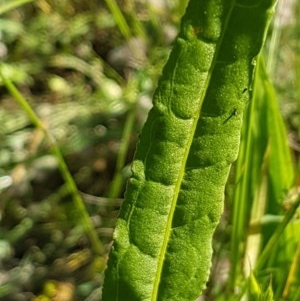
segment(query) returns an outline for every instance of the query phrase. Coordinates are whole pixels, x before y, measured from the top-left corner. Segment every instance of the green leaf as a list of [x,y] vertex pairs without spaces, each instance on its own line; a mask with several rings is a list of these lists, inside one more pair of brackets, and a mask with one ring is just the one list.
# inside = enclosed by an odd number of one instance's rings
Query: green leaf
[[[282,207],[282,203],[295,184],[295,173],[291,150],[288,144],[288,137],[280,111],[275,91],[265,69],[264,63],[261,54],[257,64],[253,96],[250,105],[247,109],[246,118],[242,130],[242,136],[239,155],[236,167],[236,183],[234,195],[232,202],[233,211],[231,241],[231,265],[228,291],[233,290],[239,281],[238,276],[243,268],[245,275],[249,274],[251,267],[256,267],[256,262],[259,258],[263,247],[273,233],[275,224],[281,221]],[[270,254],[266,258],[270,260]],[[246,264],[240,264],[244,260]],[[272,248],[272,253],[276,249]]]
[[12,0],[8,2],[10,3],[0,3],[0,15],[18,7],[27,3],[33,2],[36,0]]
[[264,291],[259,284],[253,273],[251,273],[249,277],[248,293],[249,299],[251,301],[274,301],[273,295],[273,291],[270,283],[265,291]]
[[[288,137],[280,111],[275,91],[265,69],[264,63],[261,54],[257,64],[253,95],[251,103],[248,107],[242,131],[242,136],[239,155],[236,166],[235,173],[236,183],[232,205],[233,209],[231,241],[231,264],[229,285],[228,290],[232,290],[239,281],[238,276],[243,268],[248,276],[250,267],[254,267],[261,252],[261,248],[273,231],[273,226],[263,227],[262,220],[267,221],[269,215],[282,214],[279,210],[285,197],[295,184],[295,174],[292,156],[288,143]],[[246,261],[244,265],[239,265],[242,260]],[[276,216],[277,223],[282,217]]]
[[115,240],[110,255],[103,291],[103,301],[141,301],[167,300],[171,301],[194,301],[205,286],[209,273],[212,251],[211,243],[213,234],[223,209],[224,188],[231,164],[237,157],[244,107],[249,100],[256,58],[262,46],[267,26],[275,4],[275,0],[242,0],[238,1],[220,0],[191,0],[182,21],[180,32],[175,42],[154,96],[154,106],[150,112],[140,137],[132,168],[133,174],[129,181],[114,236]]

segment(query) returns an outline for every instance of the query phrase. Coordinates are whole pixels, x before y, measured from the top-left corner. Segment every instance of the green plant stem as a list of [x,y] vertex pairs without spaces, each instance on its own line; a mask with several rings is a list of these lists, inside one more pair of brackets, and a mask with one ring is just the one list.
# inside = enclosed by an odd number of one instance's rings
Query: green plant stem
[[264,216],[267,204],[268,186],[268,161],[270,150],[270,146],[269,144],[265,151],[264,157],[262,162],[261,175],[260,182],[259,180],[260,185],[257,187],[257,191],[255,194],[251,208],[251,212],[249,224],[250,226],[254,224],[259,224],[259,229],[253,233],[248,234],[245,248],[245,252],[248,256],[244,256],[244,273],[246,277],[250,277],[252,267],[256,264],[260,249],[262,237],[261,226],[259,222]]
[[41,130],[45,136],[46,140],[47,140],[52,151],[58,162],[58,166],[61,173],[70,192],[73,197],[74,206],[79,213],[86,232],[90,239],[93,251],[97,254],[103,254],[104,248],[96,233],[86,209],[84,202],[71,175],[65,162],[62,154],[54,138],[44,125],[26,100],[11,81],[0,72],[0,75],[4,84],[9,92],[15,99],[24,111],[35,126],[37,128]]
[[266,69],[267,71],[272,77],[276,75],[274,73],[275,69],[276,59],[278,57],[278,53],[277,49],[279,48],[280,39],[282,30],[281,31],[282,26],[283,16],[281,12],[286,4],[286,0],[280,0],[278,3],[277,13],[275,16],[274,20],[274,24],[271,36],[269,49],[267,62]]
[[125,40],[129,40],[129,39],[131,36],[131,31],[124,17],[115,0],[105,0],[105,1],[113,16],[115,21],[117,24],[122,35],[124,36]]
[[265,265],[269,258],[272,251],[273,251],[281,236],[286,227],[291,220],[295,214],[297,209],[300,205],[300,197],[299,195],[296,201],[295,201],[290,209],[285,215],[283,220],[278,226],[274,233],[263,250],[258,260],[255,270],[259,270]]
[[[139,18],[135,15],[135,11],[134,7],[133,7],[131,15],[132,19],[131,26],[130,28],[122,12],[117,4],[115,0],[105,0],[106,3],[113,16],[114,19],[118,27],[126,42],[130,42],[128,41],[135,35],[143,39],[144,40],[146,39],[146,35],[144,31],[143,27],[139,20]],[[140,56],[140,50],[135,47],[130,43],[127,43],[128,46],[130,50],[134,56],[137,60]]]
[[291,290],[291,287],[294,279],[295,280],[297,277],[297,269],[299,268],[300,254],[300,242],[299,240],[297,247],[294,257],[292,262],[290,271],[286,281],[285,288],[284,288],[282,296],[283,300],[288,300],[288,297]]
[[228,291],[232,293],[236,284],[237,278],[241,271],[239,263],[243,255],[241,245],[242,240],[245,236],[247,213],[247,202],[249,190],[251,163],[252,162],[251,157],[253,142],[253,137],[251,133],[251,129],[255,121],[254,118],[254,110],[255,106],[253,98],[246,113],[245,124],[247,124],[247,128],[244,127],[245,143],[241,144],[237,162],[236,181],[237,187],[236,187],[233,200],[233,215],[232,222],[233,226],[232,231],[231,248],[231,262],[232,266],[230,272],[228,284]]
[[109,193],[109,198],[115,199],[115,198],[119,197],[121,192],[122,186],[122,170],[125,164],[126,157],[130,143],[130,137],[134,123],[136,110],[135,111],[136,106],[134,105],[133,105],[128,112],[122,136],[121,143],[117,159],[116,165],[115,172]]
[[12,1],[10,0],[9,3],[1,4],[0,7],[0,15],[7,12],[20,6],[27,3],[33,2],[36,0],[18,0]]

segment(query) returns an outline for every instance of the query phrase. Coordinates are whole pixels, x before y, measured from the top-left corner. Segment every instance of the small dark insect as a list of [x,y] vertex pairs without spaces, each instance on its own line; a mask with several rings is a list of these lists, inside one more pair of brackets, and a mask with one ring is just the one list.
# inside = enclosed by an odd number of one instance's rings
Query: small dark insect
[[231,118],[238,115],[238,110],[235,108],[225,120],[223,123],[224,124],[228,122]]
[[203,30],[201,29],[203,28],[198,27],[194,27],[193,30],[195,35],[197,36],[201,34]]
[[248,90],[248,88],[244,88],[244,91],[243,89],[242,94],[246,93]]

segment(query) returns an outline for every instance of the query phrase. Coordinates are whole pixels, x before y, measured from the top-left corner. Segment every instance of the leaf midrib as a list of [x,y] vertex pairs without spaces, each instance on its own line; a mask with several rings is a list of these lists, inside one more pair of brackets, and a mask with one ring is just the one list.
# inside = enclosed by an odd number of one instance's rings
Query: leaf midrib
[[194,118],[189,137],[186,149],[183,158],[182,163],[176,184],[175,185],[174,192],[169,213],[167,221],[166,231],[164,236],[160,254],[159,255],[156,275],[152,292],[151,301],[157,301],[159,286],[166,252],[168,245],[172,224],[173,218],[178,197],[180,191],[181,185],[185,172],[185,168],[190,151],[194,136],[200,116],[201,110],[202,105],[207,91],[209,86],[212,75],[216,64],[217,58],[219,54],[219,50],[223,42],[224,35],[226,31],[229,21],[231,17],[232,11],[236,4],[236,0],[233,0],[224,23],[225,25],[223,30],[219,39],[219,43],[217,43],[214,56],[212,60],[211,66],[208,73],[204,88],[201,93],[200,98],[201,99],[199,108],[198,113]]

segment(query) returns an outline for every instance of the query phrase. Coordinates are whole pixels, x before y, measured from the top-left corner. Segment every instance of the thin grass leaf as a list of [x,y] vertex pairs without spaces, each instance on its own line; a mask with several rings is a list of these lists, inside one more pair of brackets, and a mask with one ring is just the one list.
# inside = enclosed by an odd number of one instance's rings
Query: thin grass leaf
[[300,197],[298,197],[298,198],[291,207],[284,217],[283,221],[280,223],[272,236],[269,240],[267,244],[264,248],[260,256],[256,266],[256,270],[262,269],[263,266],[266,265],[274,249],[276,249],[276,245],[277,245],[285,229],[294,216],[296,212],[296,211],[300,205]]
[[129,110],[127,114],[127,115],[122,136],[121,143],[117,158],[115,172],[113,178],[108,196],[110,198],[114,199],[120,196],[121,190],[123,186],[122,169],[124,168],[125,164],[126,157],[130,142],[130,136],[132,133],[132,131],[134,124],[136,113],[136,105],[134,104]]
[[[240,262],[245,261],[244,270],[248,276],[251,268],[255,266],[256,259],[262,245],[261,234],[257,228],[253,234],[253,225],[259,225],[261,220],[265,214],[282,215],[280,211],[285,196],[295,184],[295,172],[286,130],[277,102],[277,98],[273,87],[266,72],[262,58],[258,62],[258,66],[253,93],[253,97],[247,112],[242,135],[242,140],[236,170],[236,188],[234,193],[232,225],[231,258],[232,267],[230,273],[229,286],[231,291],[235,286],[239,277],[243,274]],[[246,237],[249,240],[243,248]],[[264,197],[261,197],[262,188],[264,192]],[[255,236],[255,244],[253,240]]]
[[86,232],[90,239],[92,248],[95,254],[102,255],[104,252],[104,248],[93,226],[89,216],[82,198],[72,177],[65,162],[62,154],[54,138],[44,125],[26,100],[11,81],[1,72],[2,70],[0,69],[0,76],[5,86],[10,93],[15,99],[20,106],[27,115],[36,128],[42,131],[46,139],[49,144],[52,151],[57,160],[59,169],[65,181],[67,187],[73,198],[74,206],[78,212]]
[[271,285],[271,283],[268,284],[267,289],[263,290],[261,286],[253,273],[251,273],[249,277],[248,284],[248,290],[247,290],[249,298],[248,300],[251,301],[274,301],[273,295],[273,291]]
[[125,39],[125,40],[129,40],[129,39],[132,35],[132,33],[130,28],[128,25],[124,16],[115,0],[105,0],[105,1],[111,12],[113,16],[115,21],[118,26],[121,33]]
[[19,7],[20,6],[24,5],[24,4],[36,1],[37,0],[11,0],[7,2],[9,3],[2,4],[1,2],[0,7],[0,15],[5,13],[9,11]]
[[291,296],[295,295],[293,291],[293,287],[298,288],[300,287],[300,276],[299,278],[300,272],[300,267],[299,269],[300,263],[300,240],[298,240],[298,244],[296,250],[296,252],[294,253],[292,262],[290,270],[284,287],[282,295],[282,299],[285,300],[290,299],[289,296]]

